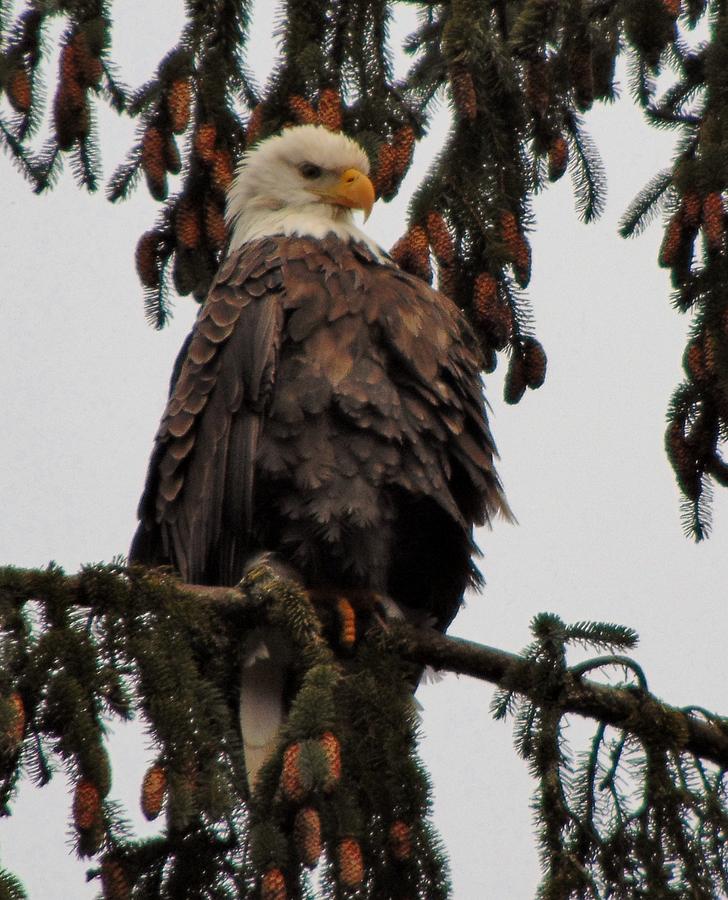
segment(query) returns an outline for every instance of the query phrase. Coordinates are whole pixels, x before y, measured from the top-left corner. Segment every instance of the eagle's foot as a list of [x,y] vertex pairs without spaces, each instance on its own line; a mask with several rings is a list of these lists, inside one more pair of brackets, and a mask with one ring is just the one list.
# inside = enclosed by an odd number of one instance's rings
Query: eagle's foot
[[351,588],[344,591],[326,588],[308,589],[309,596],[317,611],[324,626],[324,630],[332,644],[346,653],[352,652],[361,636],[372,626],[387,630],[391,621],[403,618],[402,612],[396,603],[389,597],[372,590],[359,588]]

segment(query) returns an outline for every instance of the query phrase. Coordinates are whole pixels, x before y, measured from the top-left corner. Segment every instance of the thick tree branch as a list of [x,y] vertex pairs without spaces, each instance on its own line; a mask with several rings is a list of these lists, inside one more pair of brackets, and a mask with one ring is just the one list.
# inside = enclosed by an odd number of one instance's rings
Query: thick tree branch
[[[566,669],[559,693],[549,700],[564,711],[600,721],[653,742],[661,737],[667,746],[679,745],[683,750],[728,769],[728,722],[724,719],[709,721],[660,701],[651,694],[637,689],[606,686],[578,676]],[[543,703],[542,681],[544,673],[538,663],[512,653],[459,638],[401,624],[393,632],[393,645],[404,657],[416,663],[488,681],[521,694],[538,703]]]

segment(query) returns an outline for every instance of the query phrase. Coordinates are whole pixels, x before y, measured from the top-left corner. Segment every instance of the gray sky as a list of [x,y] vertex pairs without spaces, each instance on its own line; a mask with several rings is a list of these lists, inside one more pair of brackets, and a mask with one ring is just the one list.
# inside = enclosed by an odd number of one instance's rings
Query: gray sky
[[[539,336],[550,356],[547,383],[512,409],[502,404],[502,368],[486,381],[504,482],[520,524],[479,534],[488,585],[482,596],[471,598],[450,631],[487,644],[517,651],[529,641],[528,622],[538,611],[554,611],[567,621],[597,619],[633,626],[642,637],[637,656],[654,691],[676,705],[695,703],[724,712],[728,507],[725,491],[716,495],[714,538],[698,547],[682,536],[677,489],[663,450],[664,414],[670,394],[681,377],[680,361],[688,320],[670,309],[668,276],[655,265],[661,232],[655,225],[641,238],[626,243],[616,235],[618,217],[639,188],[671,158],[671,136],[650,131],[626,99],[612,108],[596,110],[588,119],[610,176],[607,211],[598,225],[581,226],[574,213],[568,177],[537,199],[532,297]],[[52,195],[36,198],[6,159],[0,159],[0,266],[2,273],[0,363],[5,429],[0,455],[0,562],[35,567],[54,559],[69,570],[126,552],[135,523],[135,510],[174,357],[197,311],[196,303],[181,298],[171,327],[158,334],[146,325],[133,263],[134,246],[158,212],[144,189],[118,208],[77,191],[68,171]],[[417,693],[423,707],[423,754],[435,784],[435,820],[450,854],[456,900],[532,897],[539,876],[529,805],[534,786],[512,748],[510,726],[489,719],[490,685],[449,676]],[[61,775],[41,793],[23,785],[13,819],[0,821],[1,863],[22,876],[33,899],[95,896],[83,882],[84,867],[67,854],[69,803]],[[127,0],[116,24],[114,53],[127,83],[140,85],[176,39],[183,5],[176,0]],[[137,814],[139,784],[151,752],[137,726],[115,730],[113,797],[124,800],[135,823],[147,833],[155,831]],[[443,138],[447,115],[440,113],[396,202],[377,205],[366,229],[388,248],[402,232],[407,199]],[[101,116],[107,176],[123,156],[134,132],[128,122],[106,113]],[[259,73],[270,67],[272,7],[266,4],[257,19],[251,63]],[[412,10],[404,8],[393,34],[405,34],[413,24]]]

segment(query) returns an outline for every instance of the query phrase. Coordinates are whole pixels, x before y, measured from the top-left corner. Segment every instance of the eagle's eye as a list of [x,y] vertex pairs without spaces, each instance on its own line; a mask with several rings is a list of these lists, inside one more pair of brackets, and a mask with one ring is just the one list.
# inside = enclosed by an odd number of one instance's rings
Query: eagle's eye
[[309,162],[305,162],[298,168],[304,178],[309,179],[315,179],[321,176],[322,172],[321,167]]

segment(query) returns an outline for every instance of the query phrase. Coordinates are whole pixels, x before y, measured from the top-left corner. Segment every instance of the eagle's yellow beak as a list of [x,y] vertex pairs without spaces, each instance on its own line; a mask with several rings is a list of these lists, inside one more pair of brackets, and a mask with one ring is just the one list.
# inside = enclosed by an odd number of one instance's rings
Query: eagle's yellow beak
[[321,196],[329,202],[350,208],[363,210],[365,223],[369,216],[375,200],[375,189],[370,179],[357,169],[351,168],[343,172],[337,184],[329,191],[321,192]]

